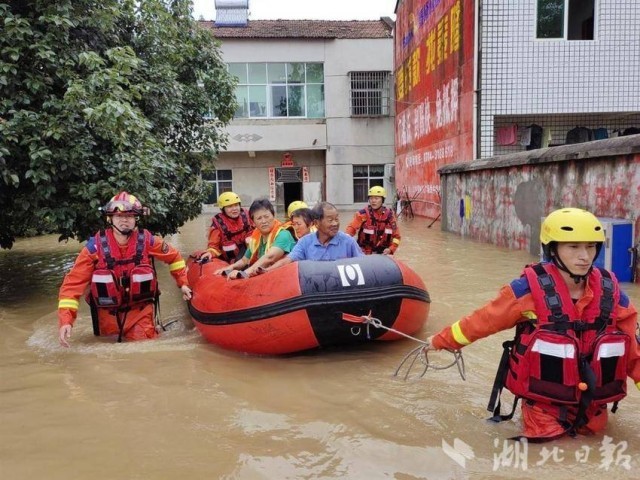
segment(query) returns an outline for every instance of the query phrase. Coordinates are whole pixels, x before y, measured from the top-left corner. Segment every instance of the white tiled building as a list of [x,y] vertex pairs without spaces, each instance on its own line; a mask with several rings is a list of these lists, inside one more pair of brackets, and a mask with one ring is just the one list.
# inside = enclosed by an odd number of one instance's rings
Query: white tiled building
[[416,200],[415,213],[436,218],[440,213],[440,169],[446,165],[549,147],[640,133],[640,0],[397,0],[394,44],[396,104],[396,180],[399,191]]
[[516,124],[520,127],[536,124],[548,129],[551,136],[550,145],[566,144],[568,130],[578,126],[590,129],[607,129],[609,137],[617,130],[624,132],[627,128],[640,126],[640,2],[636,0],[483,0],[480,13],[481,48],[480,53],[480,158],[522,150],[521,133],[515,146],[500,145],[497,139],[498,128]]
[[231,189],[240,195],[245,205],[260,197],[271,198],[280,215],[291,201],[303,199],[312,204],[319,200],[327,200],[343,208],[352,209],[367,202],[366,192],[371,185],[383,184],[393,195],[394,125],[392,98],[393,90],[392,70],[393,66],[392,21],[386,18],[374,21],[249,20],[245,26],[218,26],[213,22],[201,21],[220,40],[223,59],[239,81],[236,92],[239,106],[234,119],[228,127],[229,145],[215,162],[216,172],[212,180],[217,185],[210,201],[214,202],[218,193]]

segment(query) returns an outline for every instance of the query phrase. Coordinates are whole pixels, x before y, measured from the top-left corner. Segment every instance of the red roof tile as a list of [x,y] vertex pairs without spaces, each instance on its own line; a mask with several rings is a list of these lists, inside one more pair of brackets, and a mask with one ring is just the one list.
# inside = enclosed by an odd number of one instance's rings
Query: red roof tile
[[333,39],[392,38],[391,26],[382,19],[379,20],[355,21],[303,20],[249,20],[247,27],[216,27],[214,21],[199,21],[200,25],[211,29],[216,38],[306,38]]

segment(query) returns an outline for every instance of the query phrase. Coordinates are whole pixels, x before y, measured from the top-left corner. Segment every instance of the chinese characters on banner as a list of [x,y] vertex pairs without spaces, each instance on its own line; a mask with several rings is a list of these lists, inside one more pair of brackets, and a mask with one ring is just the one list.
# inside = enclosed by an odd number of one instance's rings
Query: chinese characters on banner
[[268,171],[269,179],[269,200],[273,202],[276,200],[276,172],[275,167],[269,167]]
[[396,175],[397,191],[419,201],[413,207],[417,214],[435,217],[439,214],[439,177],[436,171],[445,164],[473,160],[473,144],[474,0],[405,0],[399,5],[396,24],[397,31],[394,49],[396,86]]
[[302,177],[303,183],[308,183],[310,178],[309,175],[308,167],[304,166],[306,167],[302,167]]

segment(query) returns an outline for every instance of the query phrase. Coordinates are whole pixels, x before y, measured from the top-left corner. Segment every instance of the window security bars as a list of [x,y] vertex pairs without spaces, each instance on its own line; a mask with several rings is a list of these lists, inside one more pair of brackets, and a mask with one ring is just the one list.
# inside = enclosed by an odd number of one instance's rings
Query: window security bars
[[360,117],[388,116],[390,112],[390,72],[386,71],[371,71],[369,72],[350,72],[350,96],[351,116]]

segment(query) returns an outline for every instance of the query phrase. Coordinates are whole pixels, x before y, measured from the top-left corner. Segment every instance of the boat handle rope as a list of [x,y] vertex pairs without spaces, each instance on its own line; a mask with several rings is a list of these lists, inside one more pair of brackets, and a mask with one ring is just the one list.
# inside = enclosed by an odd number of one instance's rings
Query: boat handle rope
[[450,364],[442,365],[437,365],[430,361],[429,357],[429,353],[431,346],[425,342],[424,344],[415,348],[405,355],[395,371],[394,376],[398,376],[404,365],[413,357],[408,366],[405,374],[403,378],[405,381],[409,378],[410,373],[419,358],[423,366],[422,371],[414,379],[422,378],[428,370],[444,370],[452,367],[456,365],[459,374],[462,380],[466,381],[465,365],[461,350],[443,349],[453,355],[453,359]]
[[[403,367],[407,364],[407,370],[403,378],[407,380],[418,359],[423,366],[422,372],[417,375],[416,379],[422,378],[428,370],[444,370],[456,366],[463,381],[466,381],[465,365],[461,350],[444,349],[454,357],[450,364],[442,365],[434,364],[429,358],[429,352],[432,346],[427,342],[387,326],[383,325],[382,321],[372,316],[371,310],[368,315],[362,315],[358,316],[345,313],[342,314],[342,319],[349,322],[356,323],[365,324],[367,328],[367,338],[371,339],[369,330],[371,326],[393,332],[404,337],[418,342],[420,345],[407,353],[398,366],[393,375],[397,377]],[[360,327],[352,327],[351,331],[353,335],[359,335],[361,331]]]

